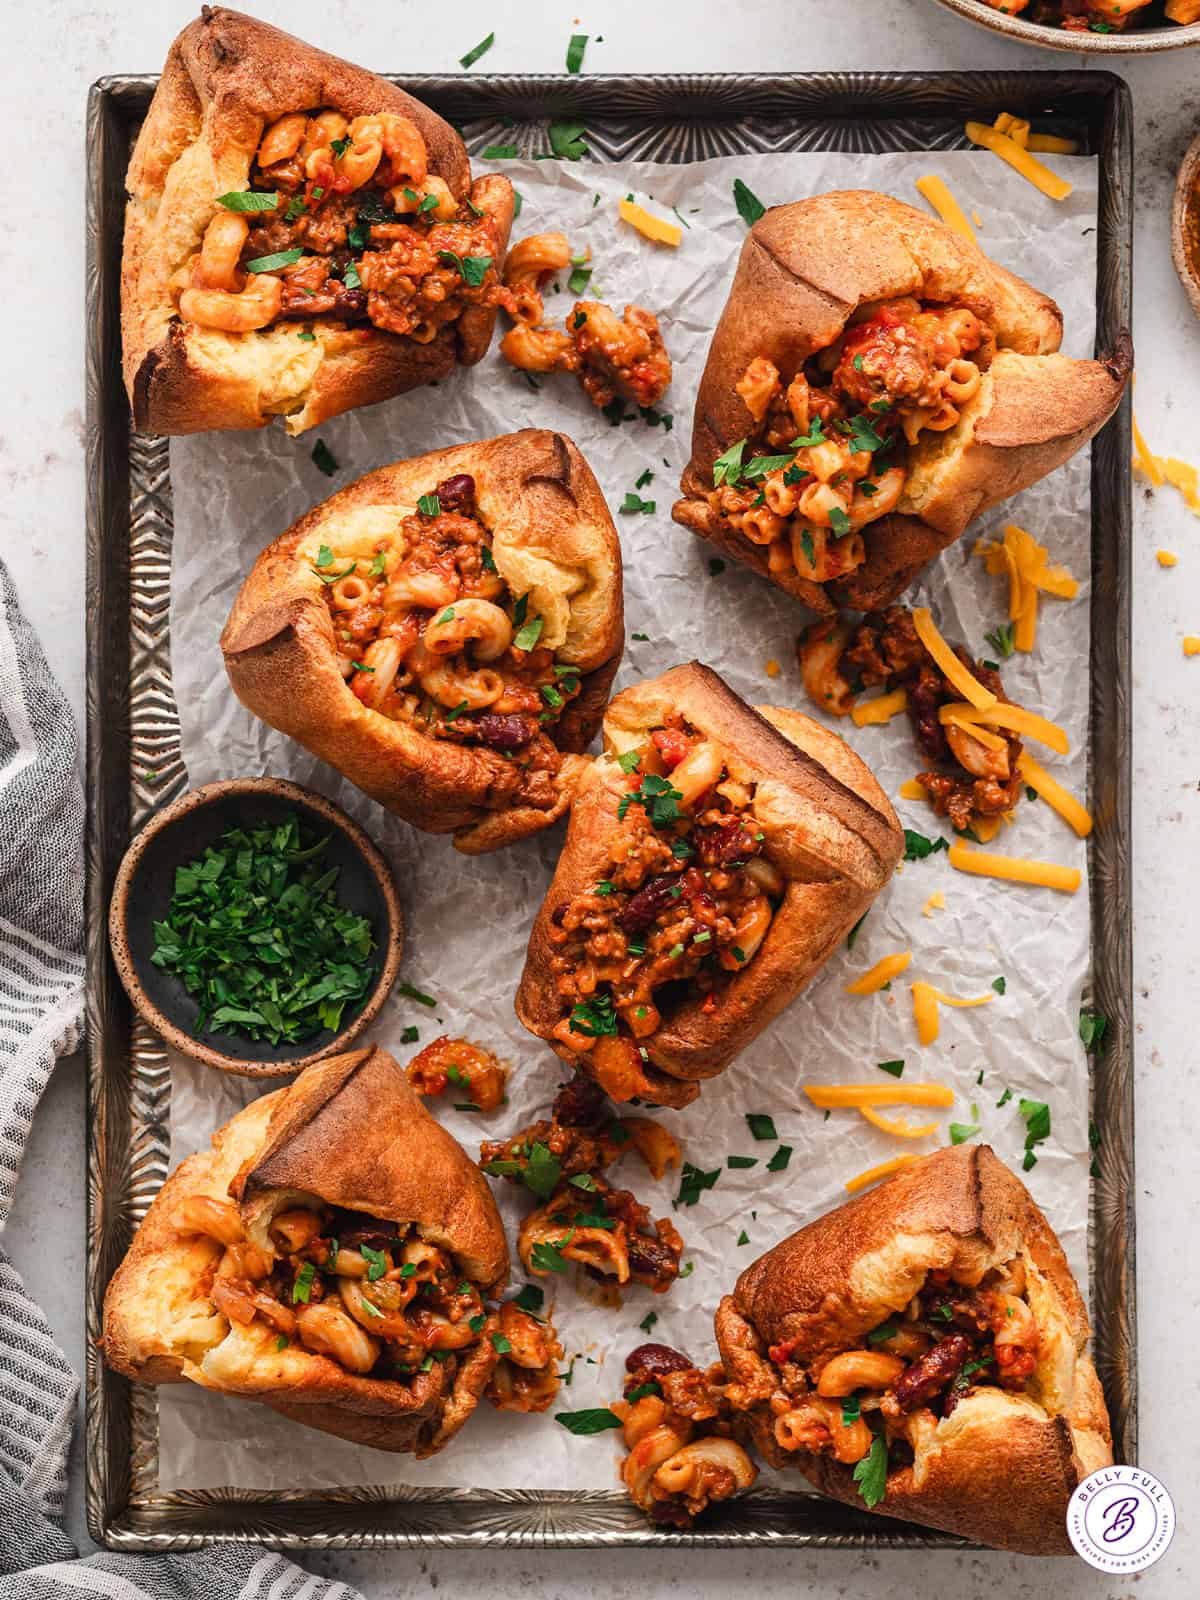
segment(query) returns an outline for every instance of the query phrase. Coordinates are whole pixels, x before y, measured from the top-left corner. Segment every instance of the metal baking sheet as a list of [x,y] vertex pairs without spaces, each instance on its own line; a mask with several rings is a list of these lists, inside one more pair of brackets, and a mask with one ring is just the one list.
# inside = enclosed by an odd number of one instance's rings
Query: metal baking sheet
[[[108,1547],[142,1551],[192,1548],[211,1541],[256,1541],[288,1549],[497,1544],[526,1547],[678,1544],[909,1548],[962,1543],[948,1536],[872,1517],[806,1492],[760,1491],[721,1507],[687,1534],[651,1527],[620,1492],[431,1490],[381,1486],[288,1494],[242,1490],[158,1491],[156,1392],[107,1371],[99,1351],[103,1291],[168,1170],[171,1078],[162,1042],[131,1010],[109,958],[105,922],[113,878],[128,840],[153,810],[187,788],[171,679],[168,619],[172,518],[167,440],[132,434],[120,373],[119,276],[126,163],[156,82],[152,76],[111,76],[93,85],[88,106],[87,287],[87,627],[89,1208],[88,1212],[86,1493],[89,1531]],[[1132,114],[1126,85],[1109,74],[1009,72],[978,74],[848,73],[631,77],[417,77],[396,79],[459,126],[472,153],[497,142],[541,150],[546,121],[566,117],[587,123],[591,160],[689,161],[742,151],[955,149],[965,145],[963,121],[1007,110],[1039,119],[1099,158],[1097,348],[1108,348],[1131,317]],[[1095,1354],[1109,1405],[1118,1460],[1136,1459],[1136,1422],[1129,757],[1130,408],[1128,400],[1092,447],[1091,806],[1096,822],[1090,852],[1093,929],[1092,1003],[1109,1017],[1107,1049],[1092,1067],[1093,1118],[1099,1139],[1089,1241]]]

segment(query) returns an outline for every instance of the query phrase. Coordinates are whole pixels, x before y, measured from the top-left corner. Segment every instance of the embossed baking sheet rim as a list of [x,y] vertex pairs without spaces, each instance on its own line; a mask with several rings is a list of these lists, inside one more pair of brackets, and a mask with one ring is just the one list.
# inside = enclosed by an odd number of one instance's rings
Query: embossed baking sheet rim
[[[171,1082],[161,1041],[132,1013],[109,958],[105,928],[112,878],[133,829],[186,786],[169,668],[170,486],[166,441],[132,434],[121,382],[118,295],[124,173],[130,139],[157,79],[140,75],[102,78],[89,95],[87,139],[87,678],[88,1152],[86,1500],[91,1536],[109,1547],[153,1552],[248,1540],[291,1549],[457,1546],[757,1545],[916,1549],[962,1542],[912,1525],[876,1519],[813,1494],[753,1494],[723,1507],[700,1529],[684,1534],[651,1528],[619,1493],[362,1488],[288,1494],[228,1490],[156,1492],[157,1414],[155,1392],[106,1370],[99,1347],[103,1290],[167,1171]],[[559,77],[421,76],[400,80],[450,118],[470,122],[468,146],[528,141],[539,120],[564,116],[585,122],[595,158],[685,160],[752,149],[959,149],[964,118],[1015,110],[1084,136],[1099,161],[1096,348],[1108,348],[1130,318],[1132,137],[1129,89],[1110,73],[1024,71],[970,74],[856,73]],[[1093,1004],[1109,1018],[1107,1051],[1092,1064],[1093,1119],[1098,1135],[1089,1242],[1095,1351],[1111,1414],[1118,1460],[1136,1458],[1136,1346],[1134,1265],[1129,683],[1130,412],[1128,399],[1092,447],[1093,558],[1091,684]]]

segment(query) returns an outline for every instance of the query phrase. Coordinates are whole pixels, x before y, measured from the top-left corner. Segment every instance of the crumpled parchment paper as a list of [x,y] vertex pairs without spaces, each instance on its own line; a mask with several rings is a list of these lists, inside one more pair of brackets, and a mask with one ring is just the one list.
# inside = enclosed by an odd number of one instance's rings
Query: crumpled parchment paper
[[[508,1105],[487,1118],[453,1111],[447,1097],[430,1107],[469,1149],[543,1115],[564,1072],[550,1050],[520,1029],[511,1007],[531,921],[549,880],[562,834],[557,830],[490,857],[470,858],[390,817],[326,766],[243,710],[227,685],[216,642],[238,587],[259,551],[310,506],[377,465],[456,442],[540,424],[574,436],[604,487],[623,541],[628,645],[617,688],[694,656],[714,666],[747,700],[809,710],[796,666],[795,639],[808,616],[787,596],[733,564],[710,576],[711,548],[670,522],[699,376],[745,232],[730,195],[738,176],[768,205],[839,187],[876,187],[921,206],[912,182],[926,171],[943,174],[967,213],[977,208],[981,246],[1061,302],[1068,354],[1091,354],[1094,318],[1096,168],[1091,158],[1052,158],[1076,189],[1056,206],[986,152],[736,156],[682,166],[505,162],[525,202],[514,236],[556,226],[593,253],[591,294],[619,306],[636,300],[658,313],[676,370],[663,408],[675,425],[609,424],[565,374],[531,386],[492,351],[476,369],[290,440],[281,429],[174,439],[173,675],[191,782],[269,772],[318,788],[358,818],[389,855],[406,908],[407,940],[402,980],[437,999],[433,1010],[393,994],[372,1036],[407,1061],[400,1030],[417,1025],[422,1045],[442,1031],[486,1042],[512,1063]],[[713,1358],[712,1312],[741,1269],[785,1235],[845,1199],[845,1179],[909,1147],[922,1153],[948,1141],[948,1123],[972,1124],[1019,1171],[1025,1134],[1018,1097],[1049,1102],[1053,1131],[1028,1178],[1086,1287],[1089,1073],[1076,1031],[1080,994],[1090,965],[1087,881],[1075,897],[958,875],[942,853],[904,866],[869,914],[852,951],[839,951],[800,999],[683,1113],[660,1112],[682,1141],[686,1161],[721,1174],[695,1205],[671,1212],[678,1177],[655,1184],[631,1156],[616,1170],[620,1181],[681,1228],[689,1274],[662,1297],[634,1287],[617,1310],[593,1303],[571,1277],[540,1279],[574,1373],[554,1410],[603,1405],[619,1394],[624,1353],[647,1337],[638,1325],[654,1313],[653,1335],[705,1362]],[[615,1434],[576,1439],[552,1418],[498,1415],[485,1403],[448,1451],[423,1464],[305,1432],[269,1411],[183,1384],[159,1391],[161,1488],[306,1488],[379,1484],[555,1488],[614,1487]],[[1007,616],[1007,587],[970,554],[976,539],[1015,519],[1082,581],[1074,603],[1044,599],[1036,652],[1004,664],[1008,694],[1066,727],[1073,747],[1067,759],[1033,748],[1077,796],[1087,796],[1089,468],[1087,453],[988,518],[941,558],[912,598],[930,604],[945,634],[988,656],[983,635]],[[877,1080],[877,1061],[904,1058],[906,1079],[951,1083],[958,1097],[936,1137],[905,1145],[845,1110],[826,1117],[804,1098],[803,1084]],[[256,1089],[177,1057],[171,1110],[173,1162],[198,1148]],[[1085,867],[1086,848],[1044,802],[1025,803],[993,848]],[[920,764],[904,717],[883,728],[839,727],[893,796]],[[960,997],[987,993],[1001,975],[1007,992],[977,1010],[943,1009],[940,1039],[924,1051],[917,1045],[908,983],[919,976]],[[679,250],[653,246],[617,220],[617,198],[629,192],[687,224]],[[913,966],[886,994],[850,998],[842,986],[885,954],[910,947]],[[904,824],[932,837],[948,831],[924,804],[895,800]],[[624,495],[649,468],[654,514],[618,514]],[[495,1186],[512,1242],[529,1198],[501,1182]],[[318,433],[340,464],[332,481],[309,457]],[[779,1138],[757,1143],[744,1117],[771,1113]],[[765,1171],[780,1142],[793,1148],[786,1171]],[[547,313],[560,321],[572,304],[564,282]],[[933,890],[945,892],[945,911],[921,914]],[[727,1169],[731,1153],[759,1158],[751,1169]]]

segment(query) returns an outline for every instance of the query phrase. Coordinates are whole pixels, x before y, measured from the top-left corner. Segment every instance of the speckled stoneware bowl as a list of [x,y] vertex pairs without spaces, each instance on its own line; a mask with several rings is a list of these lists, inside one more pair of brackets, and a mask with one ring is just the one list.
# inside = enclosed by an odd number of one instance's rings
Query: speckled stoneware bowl
[[1171,213],[1171,246],[1174,265],[1194,312],[1200,318],[1200,135],[1196,136],[1186,151],[1177,176]]
[[[1103,33],[1068,31],[1025,20],[1022,16],[1008,15],[979,0],[935,0],[939,4],[961,16],[1015,40],[1049,49],[1077,54],[1141,54],[1182,48],[1200,43],[1200,22],[1181,25],[1165,21],[1133,23],[1123,32]],[[1155,13],[1161,17],[1161,6],[1155,6]]]
[[[403,913],[388,864],[364,831],[338,808],[318,794],[281,779],[267,777],[217,782],[192,790],[154,815],[131,843],[117,872],[109,915],[110,944],[116,969],[131,1001],[146,1021],[176,1049],[214,1068],[258,1079],[291,1075],[316,1060],[346,1048],[375,1018],[398,976],[403,942]],[[299,812],[305,821],[331,837],[326,860],[340,869],[336,892],[339,902],[371,923],[380,973],[365,1002],[336,1034],[328,1029],[299,1043],[274,1045],[224,1033],[194,1033],[199,1008],[180,980],[153,964],[154,922],[166,918],[177,867],[194,859],[231,827],[279,821],[289,812]]]

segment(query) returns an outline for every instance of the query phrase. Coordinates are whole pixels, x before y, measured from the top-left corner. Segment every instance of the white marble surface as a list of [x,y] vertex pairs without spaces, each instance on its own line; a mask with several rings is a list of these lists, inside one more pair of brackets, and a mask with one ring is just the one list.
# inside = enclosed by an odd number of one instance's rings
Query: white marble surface
[[[1139,1580],[1105,1580],[1076,1562],[1040,1563],[997,1555],[913,1554],[889,1559],[838,1553],[637,1552],[336,1554],[310,1564],[380,1595],[524,1590],[540,1596],[717,1595],[752,1584],[763,1597],[792,1592],[875,1600],[905,1581],[931,1600],[971,1600],[1000,1589],[1013,1600],[1049,1593],[1123,1600],[1135,1592],[1179,1600],[1196,1592],[1200,1513],[1196,1492],[1200,1407],[1190,1358],[1200,1306],[1200,1262],[1187,1225],[1197,1218],[1189,1037],[1196,986],[1200,660],[1183,660],[1181,635],[1200,630],[1200,547],[1195,520],[1173,493],[1136,489],[1134,526],[1135,940],[1141,1459],[1173,1488],[1182,1525],[1168,1556]],[[87,85],[104,72],[158,70],[171,37],[194,13],[189,0],[52,0],[22,8],[8,0],[0,85],[10,136],[21,146],[34,134],[42,155],[11,160],[0,222],[0,280],[6,285],[5,378],[0,399],[0,546],[77,712],[82,713],[84,640],[82,411],[84,108]],[[460,54],[494,28],[490,71],[560,71],[570,32],[604,36],[586,56],[591,71],[889,68],[957,69],[1071,66],[1074,58],[1008,44],[920,0],[692,0],[691,4],[595,0],[587,6],[508,0],[463,0],[453,9],[418,0],[373,5],[336,0],[259,0],[256,11],[325,46],[386,70],[453,70]],[[1200,55],[1186,51],[1115,66],[1131,82],[1137,115],[1137,413],[1154,449],[1197,459],[1194,413],[1200,333],[1171,269],[1166,227],[1173,172],[1200,119],[1194,86]],[[38,1116],[7,1243],[78,1369],[82,1362],[84,1160],[82,1063],[62,1063]],[[69,1515],[73,1534],[86,1546],[77,1460]],[[1178,552],[1179,566],[1163,572],[1153,558],[1159,546]]]

